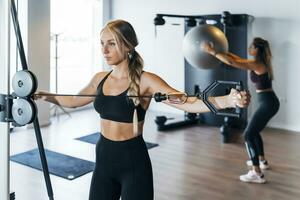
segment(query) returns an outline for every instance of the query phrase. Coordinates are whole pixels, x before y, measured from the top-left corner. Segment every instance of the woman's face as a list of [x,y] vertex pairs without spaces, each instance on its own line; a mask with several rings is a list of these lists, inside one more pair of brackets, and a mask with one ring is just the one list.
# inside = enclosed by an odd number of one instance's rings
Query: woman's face
[[255,57],[257,53],[258,49],[255,47],[253,43],[249,46],[249,47],[248,51],[250,55]]
[[105,60],[108,65],[116,65],[120,63],[125,60],[125,58],[124,54],[121,53],[117,45],[117,43],[113,36],[108,30],[104,30],[101,35],[100,40],[101,38],[101,48],[103,56]]

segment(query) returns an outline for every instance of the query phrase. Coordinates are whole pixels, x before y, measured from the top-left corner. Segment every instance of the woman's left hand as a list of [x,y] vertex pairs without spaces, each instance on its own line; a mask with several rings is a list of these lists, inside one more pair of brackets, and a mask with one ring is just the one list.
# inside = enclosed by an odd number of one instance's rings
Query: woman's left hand
[[228,95],[231,107],[235,107],[237,106],[243,108],[247,107],[249,104],[251,99],[251,95],[249,91],[239,91],[235,89],[231,89],[230,94]]

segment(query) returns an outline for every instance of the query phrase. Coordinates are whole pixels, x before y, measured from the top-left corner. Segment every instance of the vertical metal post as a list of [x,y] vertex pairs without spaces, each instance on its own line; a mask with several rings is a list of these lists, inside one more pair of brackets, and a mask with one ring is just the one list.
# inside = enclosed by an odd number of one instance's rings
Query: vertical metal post
[[[0,3],[0,94],[10,94],[9,82],[10,78],[10,66],[9,62],[10,42],[9,32],[10,28],[10,0],[1,0]],[[9,176],[10,172],[9,167],[10,144],[9,135],[9,123],[0,122],[0,200],[10,200],[10,187]]]
[[55,92],[58,93],[58,38],[59,34],[55,34],[54,37],[55,35]]
[[[55,50],[55,58],[54,56],[55,62],[55,93],[58,93],[58,57],[59,59],[58,54],[58,36],[61,34],[57,33],[59,34],[54,34]],[[54,108],[54,116],[60,117],[59,116],[58,111],[58,107],[59,106],[55,105],[51,108]]]

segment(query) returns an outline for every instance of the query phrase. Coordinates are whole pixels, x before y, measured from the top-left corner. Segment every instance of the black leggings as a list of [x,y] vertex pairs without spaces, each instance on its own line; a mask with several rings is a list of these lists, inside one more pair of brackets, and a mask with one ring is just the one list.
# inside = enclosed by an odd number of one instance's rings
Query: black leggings
[[269,91],[267,92],[263,92],[257,93],[258,98],[258,102],[259,104],[257,109],[254,113],[252,117],[245,130],[245,136],[246,148],[249,156],[254,166],[259,166],[259,156],[264,156],[264,154],[263,141],[261,136],[260,133],[265,127],[271,118],[276,114],[279,109],[280,105],[279,101],[276,95],[273,91]]
[[96,165],[94,170],[90,189],[89,200],[119,200],[121,196],[123,200],[153,200],[153,181],[152,168],[146,145],[141,134],[140,136],[124,141],[112,141],[102,136],[101,137],[96,146]]

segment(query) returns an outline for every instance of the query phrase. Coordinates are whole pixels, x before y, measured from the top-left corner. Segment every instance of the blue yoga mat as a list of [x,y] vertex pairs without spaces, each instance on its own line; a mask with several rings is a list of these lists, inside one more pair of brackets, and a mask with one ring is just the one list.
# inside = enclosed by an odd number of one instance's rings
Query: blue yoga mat
[[[77,158],[59,153],[45,149],[45,152],[49,169],[49,173],[69,180],[72,180],[92,171],[93,171],[95,164],[94,162],[89,161]],[[11,156],[10,159],[15,162],[34,168],[42,171],[42,167],[41,163],[38,149],[34,149],[29,151]]]
[[[94,144],[96,144],[98,140],[99,140],[101,135],[100,134],[99,132],[94,132],[96,133],[92,133],[92,134],[77,138],[74,139],[82,141],[89,143]],[[150,149],[157,146],[159,145],[156,143],[154,143],[146,142],[147,149]]]

